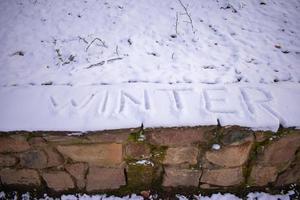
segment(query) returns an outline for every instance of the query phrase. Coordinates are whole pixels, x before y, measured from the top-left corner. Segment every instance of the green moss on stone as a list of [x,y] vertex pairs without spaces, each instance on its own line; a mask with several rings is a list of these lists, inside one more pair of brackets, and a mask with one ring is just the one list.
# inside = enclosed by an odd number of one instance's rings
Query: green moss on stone
[[143,126],[140,128],[141,129],[136,132],[131,133],[128,138],[128,141],[131,142],[143,143],[145,140],[145,136]]

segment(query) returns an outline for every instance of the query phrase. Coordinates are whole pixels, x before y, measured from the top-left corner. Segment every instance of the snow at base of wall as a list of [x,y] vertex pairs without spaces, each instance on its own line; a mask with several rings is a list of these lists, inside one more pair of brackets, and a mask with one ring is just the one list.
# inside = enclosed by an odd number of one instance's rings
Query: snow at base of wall
[[[79,195],[63,195],[59,198],[52,198],[48,196],[45,194],[43,198],[34,198],[34,200],[141,200],[145,199],[141,196],[133,194],[133,195],[122,197],[108,196],[104,194],[105,195],[85,195],[87,194]],[[295,192],[292,190],[285,194],[272,195],[267,193],[261,192],[253,192],[248,194],[247,196],[247,200],[291,200],[291,197],[295,195]],[[197,200],[242,200],[242,199],[232,194],[227,193],[225,194],[217,193],[210,196],[194,195],[194,199]],[[26,193],[21,195],[21,200],[27,200],[31,199],[30,193]],[[188,198],[183,195],[176,195],[177,199],[180,200],[188,200]],[[0,192],[0,200],[3,200],[7,198],[5,193],[4,192]],[[149,197],[150,200],[152,200],[157,199],[156,195],[154,195]],[[16,193],[15,198],[18,197]]]

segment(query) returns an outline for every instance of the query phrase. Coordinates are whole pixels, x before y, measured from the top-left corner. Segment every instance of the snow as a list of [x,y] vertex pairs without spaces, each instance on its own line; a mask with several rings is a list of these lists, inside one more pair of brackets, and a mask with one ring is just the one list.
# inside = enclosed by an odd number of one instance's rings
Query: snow
[[262,199],[275,200],[281,199],[279,200],[290,200],[290,199],[289,195],[293,195],[294,193],[294,191],[290,191],[285,195],[271,195],[267,193],[262,192],[262,193],[259,192],[249,193],[247,197],[248,199],[249,200],[254,200],[258,199],[258,200]]
[[276,131],[280,125],[284,127],[300,127],[300,66],[300,28],[299,18],[300,1],[294,0],[260,1],[219,0],[205,1],[167,0],[163,1],[151,0],[132,1],[128,0],[87,0],[83,1],[67,0],[54,1],[48,0],[0,0],[0,7],[0,131],[28,130],[26,131],[49,130],[85,131],[140,127],[143,123],[144,127],[161,127],[215,125],[219,123],[224,126],[235,125],[249,127],[255,130],[269,130]]
[[[31,199],[38,200],[141,200],[145,199],[141,196],[134,194],[122,197],[110,196],[104,194],[86,195],[88,194],[64,195],[60,196],[62,197],[57,198],[53,198],[49,196],[46,194],[41,198],[31,197],[29,193],[26,193],[21,195],[21,200],[27,200]],[[289,190],[286,194],[282,194],[272,195],[267,193],[261,192],[253,192],[248,194],[245,199],[250,200],[290,200],[293,195],[295,195],[295,193],[292,189],[290,192]],[[193,199],[198,200],[242,200],[242,199],[232,194],[228,193],[223,194],[219,193],[216,193],[209,196],[195,195],[194,194]],[[181,195],[176,195],[176,199],[181,200],[188,200],[187,196]],[[6,195],[4,191],[0,192],[0,200],[5,199]],[[152,200],[157,199],[157,195],[151,195],[149,199]],[[10,198],[17,198],[17,193],[14,193],[13,197]]]
[[275,85],[245,84],[224,85],[182,84],[136,84],[132,84],[66,87],[68,86],[51,86],[47,87],[39,86],[0,87],[0,130],[4,131],[23,130],[33,131],[37,130],[62,131],[85,131],[140,127],[142,123],[146,127],[194,126],[201,125],[215,125],[219,123],[224,126],[231,125],[238,125],[261,130],[277,130],[280,124],[285,127],[296,126],[300,123],[300,109],[298,105],[300,101],[300,87],[294,83],[279,83]]
[[2,190],[0,193],[0,199],[4,199],[5,198],[5,194]]
[[138,160],[140,161],[136,161],[135,164],[142,165],[149,165],[154,166],[154,163],[149,160]]
[[103,195],[91,195],[93,196],[85,195],[81,195],[78,197],[73,196],[75,195],[63,195],[61,198],[61,200],[143,200],[144,198],[140,196],[134,194],[130,196],[120,197],[111,196]]
[[217,150],[218,150],[222,147],[218,144],[213,144],[212,147],[212,149]]

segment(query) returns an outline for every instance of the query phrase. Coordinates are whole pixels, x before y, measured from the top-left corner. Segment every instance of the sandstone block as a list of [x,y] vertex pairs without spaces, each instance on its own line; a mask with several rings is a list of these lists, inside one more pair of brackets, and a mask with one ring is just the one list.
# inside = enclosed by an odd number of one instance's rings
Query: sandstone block
[[198,150],[196,147],[176,147],[174,148],[169,148],[167,149],[165,158],[163,162],[163,164],[174,165],[183,164],[185,163],[193,165],[197,164]]
[[1,136],[0,139],[0,153],[5,153],[18,152],[22,152],[27,150],[31,148],[30,147],[27,141],[14,139],[10,137],[6,136]]
[[57,150],[66,157],[70,157],[73,161],[82,162],[87,162],[93,165],[102,166],[117,166],[121,164],[123,155],[122,150],[122,144],[119,144],[114,143],[110,144],[87,144],[71,145],[63,146],[61,145],[57,147]]
[[242,144],[246,142],[253,142],[254,140],[254,136],[253,132],[252,132],[248,130],[241,129],[240,127],[236,127],[234,126],[227,130],[223,133],[222,143],[225,145],[238,145]]
[[271,167],[273,166],[268,167],[260,166],[254,166],[252,169],[250,176],[250,183],[251,185],[260,186],[266,186],[267,184],[275,181],[277,177],[277,171],[276,167]]
[[50,147],[45,147],[44,150],[46,152],[47,158],[47,167],[51,167],[58,166],[62,165],[64,162],[63,158],[60,155],[56,150]]
[[124,172],[124,168],[102,168],[94,166],[91,166],[89,170],[87,177],[87,182],[86,189],[88,192],[106,190],[117,189],[126,184]]
[[43,137],[46,141],[58,144],[66,144],[83,143],[88,143],[89,141],[89,140],[82,136],[74,136],[66,135],[66,133],[60,133],[56,134],[43,134]]
[[9,155],[0,155],[0,167],[7,167],[15,165],[17,163],[17,159],[16,158]]
[[253,142],[247,142],[245,143],[240,145],[228,146],[223,147],[222,149],[218,150],[207,151],[205,155],[206,159],[212,163],[213,163],[220,166],[231,167],[236,167],[245,164],[249,157]]
[[296,183],[300,184],[300,153],[299,151],[297,158],[297,159],[288,169],[278,176],[278,178],[276,182],[276,186],[284,186],[289,184]]
[[268,145],[258,159],[260,164],[273,166],[276,165],[281,166],[290,162],[295,158],[295,154],[297,150],[300,146],[300,134],[289,134],[291,135],[286,135]]
[[67,173],[63,171],[55,171],[51,172],[43,173],[42,176],[47,185],[48,188],[57,192],[66,191],[74,188],[75,187],[72,179],[70,175]]
[[65,167],[68,173],[72,175],[76,180],[76,184],[79,189],[84,189],[85,187],[85,175],[88,168],[87,164],[83,163],[77,163],[73,164],[67,164]]
[[20,165],[24,167],[38,169],[42,169],[47,167],[47,157],[45,153],[43,151],[39,150],[32,150],[21,154],[20,157]]
[[243,168],[239,167],[237,168],[232,168],[214,169],[210,170],[208,169],[204,170],[202,175],[201,180],[202,183],[206,183],[211,185],[222,186],[226,187],[229,186],[236,186],[242,183],[244,180],[242,169]]
[[40,137],[33,137],[27,142],[32,146],[39,147],[46,146],[47,144],[46,145],[46,140],[44,138]]
[[87,135],[87,138],[92,142],[99,143],[97,142],[106,143],[125,143],[127,140],[129,136],[132,131],[128,130],[116,130],[114,131],[109,131],[97,133],[92,133]]
[[212,133],[206,133],[213,127],[195,127],[191,128],[175,128],[155,129],[151,129],[146,131],[146,138],[151,144],[158,145],[166,146],[183,145],[189,145],[195,143],[201,143],[209,141],[213,136]]
[[27,169],[22,169],[18,170],[12,169],[3,169],[0,171],[0,175],[1,181],[4,185],[9,185],[26,186],[30,186],[37,187],[41,185],[41,182],[38,174],[35,170]]
[[194,187],[198,187],[199,183],[200,175],[201,177],[201,172],[200,170],[186,169],[179,169],[167,167],[166,169],[165,167],[165,173],[163,179],[163,186],[166,187],[176,187],[180,186],[189,187],[189,186]]

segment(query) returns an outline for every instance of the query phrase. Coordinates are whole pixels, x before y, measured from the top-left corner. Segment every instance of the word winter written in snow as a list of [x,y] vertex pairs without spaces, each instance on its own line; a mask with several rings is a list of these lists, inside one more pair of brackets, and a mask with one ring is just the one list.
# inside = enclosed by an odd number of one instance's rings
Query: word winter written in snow
[[222,88],[209,88],[195,89],[197,88],[187,89],[128,89],[100,90],[99,91],[95,90],[92,92],[84,95],[74,92],[73,96],[65,98],[59,98],[59,96],[49,96],[51,106],[55,112],[61,112],[66,109],[84,112],[83,110],[93,109],[97,111],[98,114],[110,113],[121,114],[127,109],[143,111],[145,113],[153,111],[151,110],[163,109],[159,112],[174,110],[172,111],[186,111],[197,108],[201,109],[209,114],[209,113],[222,114],[233,114],[243,112],[248,115],[258,112],[264,112],[275,117],[278,117],[276,111],[268,105],[273,99],[271,92],[268,92],[260,88],[249,87],[229,89],[221,87]]

